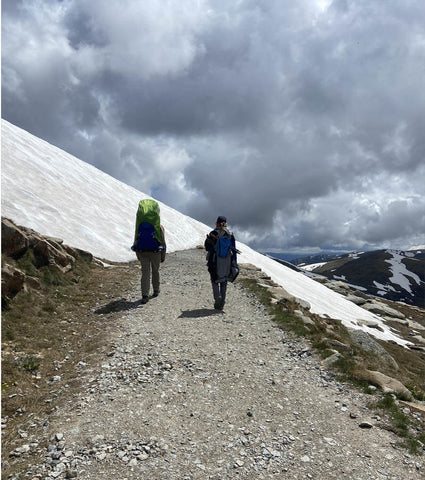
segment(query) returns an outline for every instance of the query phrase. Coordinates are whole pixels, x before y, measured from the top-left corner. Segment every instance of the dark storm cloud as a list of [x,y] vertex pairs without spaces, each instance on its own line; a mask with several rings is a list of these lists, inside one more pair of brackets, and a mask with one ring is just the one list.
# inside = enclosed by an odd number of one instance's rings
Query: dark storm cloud
[[75,9],[71,9],[64,18],[64,24],[67,32],[66,36],[72,48],[76,50],[88,45],[96,47],[104,47],[108,45],[108,40],[105,32],[98,28],[95,18],[87,11]]
[[40,0],[34,3],[3,1],[3,117],[95,165],[114,176],[209,224],[217,214],[226,214],[242,239],[258,248],[337,245],[358,248],[365,245],[424,243],[425,223],[417,220],[422,206],[425,169],[424,110],[425,4],[411,0],[357,1],[248,1],[231,4],[219,1],[167,2],[166,10],[162,1],[128,2],[124,10],[120,1],[83,1],[51,2]]
[[425,231],[425,202],[415,200],[413,203],[406,200],[394,200],[384,207],[381,212],[376,213],[361,224],[357,221],[356,230],[364,229],[363,235],[366,241],[371,244],[379,244],[402,237],[413,237],[417,231]]

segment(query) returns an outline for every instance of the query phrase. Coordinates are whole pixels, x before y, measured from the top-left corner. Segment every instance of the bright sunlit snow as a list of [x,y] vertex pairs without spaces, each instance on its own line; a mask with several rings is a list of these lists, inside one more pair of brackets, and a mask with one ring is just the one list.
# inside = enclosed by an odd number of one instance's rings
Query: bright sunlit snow
[[[2,215],[13,220],[17,224],[31,228],[42,234],[62,238],[66,244],[86,250],[103,259],[123,262],[135,259],[135,254],[129,249],[133,241],[135,216],[139,200],[149,196],[117,180],[86,163],[9,123],[2,119]],[[340,320],[347,327],[361,329],[380,339],[391,340],[403,345],[408,343],[397,337],[379,317],[363,309],[317,282],[253,250],[244,244],[237,242],[237,246],[240,251],[239,262],[253,264],[260,268],[276,282],[293,295],[310,303],[312,313]],[[165,229],[168,251],[190,249],[203,244],[206,235],[215,225],[207,226],[159,202],[161,211],[161,219]],[[378,323],[384,331],[357,324],[360,320]],[[217,216],[226,212],[216,212],[212,206],[211,218],[212,224]]]
[[326,264],[328,262],[322,262],[318,263],[310,264],[300,266],[301,269],[312,272],[313,271],[317,268],[318,268]]

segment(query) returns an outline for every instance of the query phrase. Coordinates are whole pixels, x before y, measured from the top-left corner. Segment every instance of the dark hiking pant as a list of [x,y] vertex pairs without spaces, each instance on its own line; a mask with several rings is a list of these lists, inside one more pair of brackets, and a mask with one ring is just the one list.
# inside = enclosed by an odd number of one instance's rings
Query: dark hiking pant
[[223,305],[225,300],[227,288],[227,281],[218,283],[214,281],[212,281],[212,286],[214,299],[216,300],[221,297]]
[[141,288],[142,296],[149,296],[150,285],[152,276],[152,284],[154,292],[159,293],[160,289],[160,280],[159,269],[161,261],[161,252],[138,252],[138,258],[141,264],[142,275],[141,276]]

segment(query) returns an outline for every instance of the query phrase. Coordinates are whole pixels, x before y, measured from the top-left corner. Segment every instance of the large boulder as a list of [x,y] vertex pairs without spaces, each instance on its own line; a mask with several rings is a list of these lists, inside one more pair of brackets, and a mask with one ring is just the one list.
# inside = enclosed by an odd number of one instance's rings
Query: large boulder
[[1,236],[2,234],[1,242],[2,254],[15,258],[20,256],[28,249],[29,245],[29,241],[28,236],[24,231],[24,230],[16,226],[11,220],[2,218]]
[[276,299],[277,303],[295,302],[295,297],[288,292],[282,287],[278,286],[270,286],[264,285],[268,290],[271,293],[272,297]]
[[309,302],[300,298],[296,297],[295,299],[295,303],[299,305],[302,308],[309,311],[311,308],[311,306]]
[[345,298],[350,301],[356,304],[357,305],[362,306],[368,301],[363,297],[355,294],[351,294],[351,293]]
[[364,304],[362,308],[378,315],[385,316],[393,317],[395,318],[404,319],[405,315],[397,310],[394,309],[380,302],[376,301],[371,301]]
[[24,287],[26,277],[25,273],[18,269],[6,263],[2,268],[2,277],[1,281],[2,293],[2,297],[12,298],[18,294]]
[[351,290],[349,286],[345,283],[341,281],[330,281],[326,283],[326,287],[329,288],[334,291],[343,295],[347,295]]
[[410,391],[398,380],[385,375],[378,371],[365,370],[362,375],[364,379],[377,386],[381,388],[384,393],[397,393],[402,394],[408,398],[408,399],[412,399],[412,395]]
[[350,336],[353,345],[363,350],[363,351],[371,353],[379,358],[384,362],[390,366],[395,370],[400,369],[397,363],[391,355],[386,351],[384,347],[375,340],[366,332],[362,330],[356,329],[348,329]]

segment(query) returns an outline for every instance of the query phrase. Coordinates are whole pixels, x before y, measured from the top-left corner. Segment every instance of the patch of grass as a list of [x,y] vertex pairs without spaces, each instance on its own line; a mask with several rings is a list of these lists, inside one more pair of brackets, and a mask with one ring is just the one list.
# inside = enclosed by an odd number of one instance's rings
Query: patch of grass
[[26,275],[33,276],[38,276],[38,270],[36,266],[36,259],[34,253],[32,249],[28,249],[23,256],[19,258],[16,262],[17,268],[23,271]]
[[322,358],[326,358],[332,354],[332,352],[329,347],[328,343],[322,339],[318,339],[313,345],[313,346],[316,350],[321,352],[321,354]]
[[352,378],[350,379],[356,378],[356,370],[358,367],[357,363],[352,359],[352,358],[343,356],[335,362],[334,361],[333,366],[336,368],[343,374],[348,378]]
[[407,384],[406,386],[411,392],[414,398],[420,401],[425,401],[425,393],[416,385]]
[[258,284],[258,282],[254,279],[241,278],[240,283],[257,297],[259,301],[263,304],[276,323],[281,327],[289,330],[299,336],[305,336],[308,332],[301,319],[292,313],[291,310],[285,310],[280,306],[272,305],[271,300],[272,296],[268,290],[268,289]]
[[64,274],[60,271],[58,267],[54,266],[42,266],[39,271],[40,279],[43,285],[48,287],[62,285],[65,281]]
[[269,306],[272,297],[269,291],[265,288],[259,285],[255,279],[244,278],[240,278],[239,282],[243,284],[248,290],[255,294],[259,301],[265,306]]
[[17,359],[16,363],[17,363],[18,367],[25,371],[32,373],[36,372],[39,369],[40,365],[40,359],[35,356],[36,355],[26,354],[28,355],[23,355]]
[[308,328],[303,324],[302,320],[291,312],[282,310],[278,307],[273,307],[269,313],[271,313],[275,322],[282,328],[286,328],[290,330],[298,336],[307,336],[309,332]]
[[[313,347],[319,354],[322,358],[326,358],[333,354],[335,349],[340,352],[345,357],[353,356],[358,352],[352,351],[348,353],[337,346],[330,346],[328,339],[336,340],[342,344],[349,343],[349,334],[347,330],[340,321],[329,319],[324,319],[310,313],[307,314],[314,319],[314,325],[305,325],[301,318],[293,312],[297,310],[302,310],[298,304],[290,302],[283,304],[274,304],[271,302],[272,296],[267,288],[258,284],[257,279],[247,278],[241,278],[240,283],[257,297],[259,301],[263,304],[273,319],[280,327],[293,333],[297,336],[309,339]],[[354,365],[353,361],[348,359],[349,365]],[[341,362],[341,366],[344,367],[344,362]],[[346,367],[343,372],[347,372]]]
[[391,430],[397,435],[403,439],[401,444],[411,453],[417,455],[423,453],[423,444],[425,444],[425,433],[416,431],[415,430],[409,417],[402,411],[397,403],[395,395],[389,394],[384,394],[379,400],[371,404],[372,408],[375,408],[387,414],[390,419],[391,425]]
[[42,305],[42,310],[45,312],[49,313],[53,313],[55,310],[55,303],[50,299],[45,299],[45,300]]

